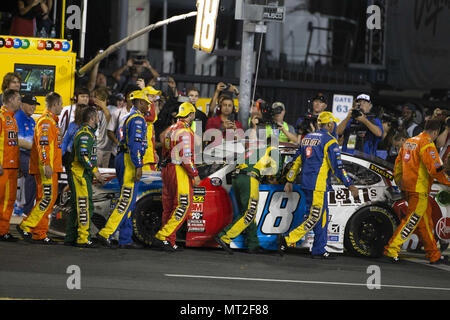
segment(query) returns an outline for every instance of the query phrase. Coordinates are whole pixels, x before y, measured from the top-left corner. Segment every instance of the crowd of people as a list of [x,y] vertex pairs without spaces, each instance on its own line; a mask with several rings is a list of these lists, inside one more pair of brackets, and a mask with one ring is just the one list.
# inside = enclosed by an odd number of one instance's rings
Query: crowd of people
[[[386,160],[395,163],[397,184],[403,186],[402,175],[413,162],[417,167],[422,160],[428,171],[423,177],[416,177],[416,181],[432,177],[448,185],[448,177],[450,142],[450,118],[445,109],[428,110],[423,114],[411,102],[398,106],[398,110],[383,110],[375,114],[370,95],[363,93],[356,96],[352,107],[341,122],[331,112],[325,95],[319,93],[308,102],[308,111],[293,124],[285,120],[286,105],[279,101],[270,103],[261,98],[252,101],[247,123],[240,123],[235,102],[240,90],[231,84],[218,83],[206,113],[195,106],[202,95],[198,88],[190,87],[184,92],[179,91],[173,77],[167,77],[167,93],[155,88],[162,78],[147,59],[134,57],[108,77],[97,65],[91,71],[88,82],[83,86],[76,86],[72,105],[63,106],[61,96],[53,91],[45,97],[45,112],[38,117],[33,116],[38,103],[36,97],[19,93],[21,79],[18,73],[7,73],[3,80],[2,91],[0,158],[0,204],[0,240],[17,241],[9,232],[9,223],[12,212],[26,216],[16,229],[24,239],[38,243],[50,244],[54,242],[47,234],[49,214],[55,204],[58,188],[58,173],[67,172],[73,208],[67,224],[65,244],[88,248],[97,246],[90,238],[90,218],[93,212],[92,185],[94,179],[102,184],[103,180],[98,168],[115,168],[121,188],[121,195],[106,225],[95,237],[103,246],[112,247],[111,236],[119,230],[119,248],[138,248],[142,246],[132,240],[131,214],[137,195],[136,183],[140,180],[143,171],[161,170],[163,182],[163,226],[155,236],[154,245],[169,251],[181,250],[175,243],[175,234],[186,218],[192,203],[193,187],[201,183],[194,159],[194,136],[212,129],[221,132],[222,138],[240,139],[245,128],[250,131],[250,137],[288,143],[299,146],[291,170],[287,173],[285,191],[291,193],[293,180],[301,167],[312,174],[301,178],[301,187],[307,194],[307,214],[304,223],[288,235],[279,238],[280,250],[295,242],[310,230],[314,230],[316,239],[313,248],[313,257],[330,258],[325,250],[326,232],[322,220],[327,221],[327,192],[330,188],[330,172],[335,175],[347,186],[354,197],[358,197],[358,190],[353,184],[343,166],[340,153],[358,151],[371,156],[384,155]],[[258,198],[258,187],[262,174],[280,178],[282,166],[277,149],[270,143],[264,146],[253,163],[238,164],[233,183],[241,215],[214,238],[223,248],[232,254],[229,245],[232,239],[246,230],[250,250],[257,252],[262,250],[257,241],[254,221]],[[430,147],[431,158],[424,162],[421,153],[414,159],[411,138],[429,142],[420,151]],[[401,241],[397,233],[387,254],[395,258]],[[19,202],[15,200],[17,185],[21,185],[25,191]],[[442,258],[433,255],[434,262]],[[418,193],[405,187],[408,192]],[[401,117],[393,116],[397,111]]]

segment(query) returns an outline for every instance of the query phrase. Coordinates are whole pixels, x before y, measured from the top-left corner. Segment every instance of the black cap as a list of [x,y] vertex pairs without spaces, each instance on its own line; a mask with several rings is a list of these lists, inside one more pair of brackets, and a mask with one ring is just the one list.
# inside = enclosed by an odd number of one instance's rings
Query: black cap
[[30,105],[40,105],[39,101],[38,103],[36,97],[30,94],[24,94],[26,95],[22,96],[21,101]]
[[326,104],[327,104],[327,100],[324,94],[319,92],[312,100],[312,101],[317,100],[319,100]]

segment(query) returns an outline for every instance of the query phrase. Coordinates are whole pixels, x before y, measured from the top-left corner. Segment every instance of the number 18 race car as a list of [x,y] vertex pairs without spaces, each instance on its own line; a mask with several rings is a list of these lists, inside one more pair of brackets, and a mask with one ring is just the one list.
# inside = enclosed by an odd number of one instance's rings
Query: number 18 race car
[[[407,206],[394,182],[392,165],[378,158],[368,158],[361,155],[343,153],[342,159],[348,174],[360,191],[358,199],[354,199],[347,188],[335,179],[331,180],[334,191],[328,192],[329,215],[327,251],[340,254],[345,250],[354,255],[370,257],[377,257],[382,254],[383,248],[393,234],[400,220],[406,213]],[[177,232],[177,241],[184,241],[186,247],[218,247],[213,237],[232,221],[239,213],[231,182],[235,164],[224,162],[197,166],[202,181],[200,185],[194,188],[192,211],[188,215],[186,224]],[[255,221],[261,246],[268,250],[277,250],[277,235],[293,229],[300,225],[305,216],[305,197],[298,185],[294,185],[294,190],[290,193],[284,193],[284,181],[277,184],[260,184],[259,201]],[[154,236],[161,226],[162,206],[162,183],[160,171],[145,172],[138,184],[138,194],[135,208],[132,215],[134,239],[151,247]],[[94,212],[92,220],[91,234],[96,234],[105,224],[119,198],[120,190],[114,169],[99,169],[107,182],[103,186],[93,185],[94,201]],[[430,196],[433,212],[436,240],[440,242],[441,248],[447,248],[450,238],[450,212],[448,204],[448,190],[445,186],[435,183]],[[59,201],[51,216],[50,231],[58,235],[64,235],[66,217],[70,209],[70,192],[61,192]],[[295,154],[296,146],[289,144],[281,144],[280,148],[283,164]],[[311,232],[294,245],[295,247],[311,248],[314,234]],[[403,247],[413,249],[420,248],[420,239],[415,234]],[[245,249],[245,240],[242,235],[232,240],[231,247]],[[223,153],[236,151],[236,146],[223,145]]]

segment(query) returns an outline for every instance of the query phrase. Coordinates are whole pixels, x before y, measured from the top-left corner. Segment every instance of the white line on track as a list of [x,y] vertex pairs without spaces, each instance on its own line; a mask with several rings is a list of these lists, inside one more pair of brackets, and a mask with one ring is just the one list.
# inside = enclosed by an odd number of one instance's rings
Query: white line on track
[[403,258],[406,260],[410,262],[412,262],[432,267],[450,272],[450,267],[449,265],[439,264],[430,264],[428,260],[421,259],[415,258]]
[[[360,286],[367,287],[367,283],[355,283],[337,282],[315,281],[294,280],[276,279],[253,278],[233,277],[216,276],[194,275],[172,274],[164,274],[168,277],[189,278],[198,278],[209,279],[228,280],[251,281],[271,282],[290,283],[317,284],[329,285],[352,286]],[[433,290],[450,291],[450,288],[431,287],[413,286],[392,285],[386,284],[381,284],[380,287],[391,288],[411,289],[428,290]]]

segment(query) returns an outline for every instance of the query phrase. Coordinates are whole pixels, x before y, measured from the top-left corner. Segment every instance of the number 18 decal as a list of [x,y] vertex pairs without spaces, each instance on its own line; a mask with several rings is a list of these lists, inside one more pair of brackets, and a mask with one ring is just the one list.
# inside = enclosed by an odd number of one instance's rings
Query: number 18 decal
[[215,40],[216,23],[220,1],[221,0],[197,0],[197,16],[193,47],[210,53],[213,49]]
[[[263,234],[276,234],[283,233],[289,230],[294,219],[294,214],[297,210],[300,203],[301,197],[300,193],[294,192],[288,194],[283,191],[274,191],[269,199],[269,192],[260,192],[260,200],[261,206],[257,206],[260,211],[257,218],[261,220],[259,224],[257,220],[256,223],[261,225],[260,229]],[[262,213],[264,209],[265,214]]]

